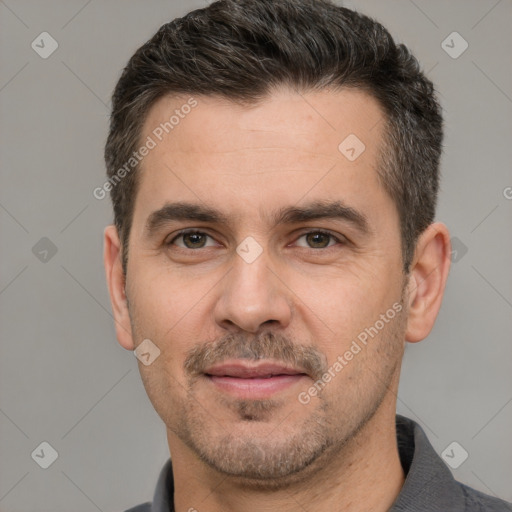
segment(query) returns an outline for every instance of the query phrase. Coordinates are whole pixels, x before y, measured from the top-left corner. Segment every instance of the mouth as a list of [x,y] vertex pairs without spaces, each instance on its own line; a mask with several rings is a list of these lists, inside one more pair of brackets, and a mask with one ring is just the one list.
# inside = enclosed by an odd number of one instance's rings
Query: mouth
[[204,372],[205,377],[221,392],[228,393],[238,398],[247,399],[263,399],[268,398],[279,392],[284,391],[309,376],[301,370],[282,365],[265,362],[253,363],[237,361],[228,361],[211,367]]

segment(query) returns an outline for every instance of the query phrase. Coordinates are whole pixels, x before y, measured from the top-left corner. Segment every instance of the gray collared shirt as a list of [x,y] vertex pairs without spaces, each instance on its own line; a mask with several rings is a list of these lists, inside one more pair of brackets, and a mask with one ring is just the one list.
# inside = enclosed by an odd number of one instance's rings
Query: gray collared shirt
[[[448,468],[429,442],[423,430],[416,422],[400,415],[396,415],[396,426],[399,455],[406,478],[404,485],[389,512],[512,512],[512,504],[482,493],[456,481]],[[160,474],[152,503],[146,503],[130,509],[125,512],[174,512],[173,496],[174,488],[171,460],[169,459],[163,468]]]

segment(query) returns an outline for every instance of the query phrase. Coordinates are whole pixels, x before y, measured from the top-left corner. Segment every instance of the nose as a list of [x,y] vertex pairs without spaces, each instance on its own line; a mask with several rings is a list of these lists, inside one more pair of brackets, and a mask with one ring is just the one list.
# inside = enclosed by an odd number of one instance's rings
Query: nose
[[267,255],[265,250],[256,260],[249,263],[237,254],[234,257],[234,265],[222,282],[223,284],[219,292],[220,296],[214,310],[215,321],[222,328],[230,331],[241,330],[252,333],[256,333],[264,326],[274,325],[278,328],[284,328],[289,325],[292,311],[291,304],[291,292],[280,277],[278,272],[270,267],[273,266]]

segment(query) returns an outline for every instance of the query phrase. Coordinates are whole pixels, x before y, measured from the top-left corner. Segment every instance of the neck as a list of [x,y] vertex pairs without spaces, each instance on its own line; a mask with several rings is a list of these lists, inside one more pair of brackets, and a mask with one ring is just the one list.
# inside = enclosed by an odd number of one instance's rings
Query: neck
[[400,461],[396,438],[394,400],[388,396],[376,413],[351,441],[334,453],[326,453],[303,479],[281,487],[267,488],[236,481],[211,469],[200,460],[169,431],[168,439],[172,454],[175,489],[174,500],[176,512],[204,511],[221,512],[247,512],[249,502],[251,512],[267,512],[271,510],[279,510],[283,512],[301,512],[305,510],[326,511],[361,512],[371,510],[375,512],[385,512],[389,510],[401,490],[405,477]]

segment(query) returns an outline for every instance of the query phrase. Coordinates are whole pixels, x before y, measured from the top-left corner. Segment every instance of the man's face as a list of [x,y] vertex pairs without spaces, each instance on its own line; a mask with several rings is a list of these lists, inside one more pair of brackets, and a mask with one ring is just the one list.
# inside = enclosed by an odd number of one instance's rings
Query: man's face
[[[130,236],[126,291],[135,346],[149,338],[162,352],[150,366],[139,365],[148,396],[168,428],[170,443],[182,446],[222,473],[261,480],[293,475],[342,448],[394,393],[403,350],[406,314],[401,302],[404,283],[398,213],[377,177],[378,153],[383,135],[382,112],[375,100],[361,92],[350,90],[299,95],[282,88],[255,107],[243,107],[219,98],[196,96],[197,107],[182,109],[188,98],[163,98],[150,109],[141,140],[151,136],[157,144],[144,159]],[[170,132],[160,142],[153,131],[172,116],[177,108],[183,114]],[[320,205],[336,205],[322,217],[303,214],[317,211]],[[193,216],[199,209],[218,212],[218,220],[209,215]],[[191,208],[171,208],[176,203],[189,203]],[[179,235],[182,229],[193,233]]]

